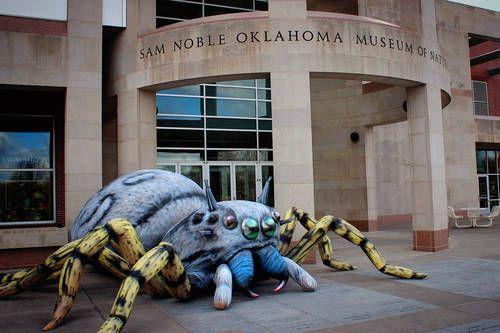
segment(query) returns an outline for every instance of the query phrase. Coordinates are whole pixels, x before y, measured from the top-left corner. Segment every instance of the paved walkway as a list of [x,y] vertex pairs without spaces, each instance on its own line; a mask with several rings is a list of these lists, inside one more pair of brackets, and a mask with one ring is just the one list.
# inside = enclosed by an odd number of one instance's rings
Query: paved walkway
[[[315,293],[303,293],[291,280],[283,293],[275,295],[270,291],[275,282],[264,282],[255,289],[262,294],[258,300],[250,300],[236,292],[231,307],[225,311],[217,311],[211,304],[211,296],[207,295],[184,303],[171,299],[153,300],[146,296],[139,296],[134,306],[133,313],[123,332],[303,332],[431,332],[435,333],[500,332],[500,224],[492,228],[451,230],[450,249],[437,253],[411,252],[411,236],[409,228],[366,233],[391,263],[401,264],[429,273],[429,279],[418,281],[405,281],[385,276],[372,268],[368,260],[358,248],[337,237],[333,237],[336,257],[356,265],[359,269],[353,272],[338,272],[319,265],[308,265],[304,267],[317,278],[319,285]],[[89,269],[82,279],[82,287],[75,306],[63,326],[53,332],[96,332],[109,310],[119,285],[113,278],[100,275]],[[55,299],[55,287],[50,286],[37,289],[0,302],[0,332],[39,332],[44,323],[49,319]]]

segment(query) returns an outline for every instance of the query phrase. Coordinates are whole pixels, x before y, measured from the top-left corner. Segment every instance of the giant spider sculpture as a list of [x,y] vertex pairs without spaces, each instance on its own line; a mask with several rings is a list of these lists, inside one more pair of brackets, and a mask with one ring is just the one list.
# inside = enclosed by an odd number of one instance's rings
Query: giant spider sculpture
[[[407,279],[413,278],[420,279],[426,276],[406,268],[387,264],[371,242],[358,230],[344,220],[330,216],[315,220],[300,209],[291,208],[282,219],[278,212],[266,205],[269,189],[269,180],[257,202],[243,201],[217,202],[207,183],[205,192],[195,183],[182,175],[160,170],[141,170],[118,178],[96,194],[85,204],[72,227],[71,236],[72,241],[56,251],[37,267],[3,275],[0,281],[0,298],[11,296],[37,285],[59,280],[59,293],[52,319],[43,329],[47,331],[58,326],[68,314],[76,296],[83,267],[88,262],[101,266],[123,280],[109,317],[103,324],[99,332],[119,332],[127,321],[134,301],[141,287],[152,296],[172,296],[178,299],[187,299],[197,292],[215,287],[214,304],[217,309],[226,309],[231,303],[233,282],[251,298],[260,296],[251,289],[253,281],[270,277],[279,280],[274,292],[281,291],[290,276],[306,291],[314,291],[317,281],[298,265],[318,243],[323,264],[339,270],[353,270],[353,266],[333,259],[331,242],[326,232],[331,231],[361,247],[377,269],[386,274]],[[308,230],[295,247],[289,248],[293,232],[298,221]]]

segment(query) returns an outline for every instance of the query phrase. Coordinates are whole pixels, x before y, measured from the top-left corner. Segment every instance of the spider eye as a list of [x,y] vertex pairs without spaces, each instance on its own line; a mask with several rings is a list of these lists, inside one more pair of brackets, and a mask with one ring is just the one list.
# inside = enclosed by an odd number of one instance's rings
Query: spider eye
[[274,236],[276,228],[276,223],[274,219],[270,216],[266,216],[261,222],[261,226],[262,232],[265,236],[270,238]]
[[274,219],[274,220],[279,222],[281,220],[281,216],[279,212],[278,211],[274,211],[273,210],[272,215]]
[[202,220],[204,215],[203,213],[196,213],[193,217],[192,222],[193,224],[197,224],[201,223]]
[[224,226],[228,229],[235,229],[238,224],[238,222],[235,216],[233,215],[227,215],[229,216],[225,216],[223,222]]
[[257,221],[253,219],[249,218],[245,218],[243,222],[241,227],[244,237],[248,239],[252,240],[257,238],[259,233],[259,226]]
[[215,213],[214,213],[210,214],[210,215],[208,219],[208,223],[213,224],[217,222],[219,218],[219,214]]

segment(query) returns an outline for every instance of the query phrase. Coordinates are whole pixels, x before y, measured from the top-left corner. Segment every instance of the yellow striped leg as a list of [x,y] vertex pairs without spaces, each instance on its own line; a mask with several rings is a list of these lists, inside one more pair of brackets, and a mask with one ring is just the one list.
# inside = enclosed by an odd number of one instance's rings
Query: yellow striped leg
[[60,248],[51,255],[45,259],[43,263],[33,268],[32,268],[18,272],[3,278],[10,279],[9,281],[0,285],[0,298],[8,297],[17,294],[41,283],[51,276],[51,275],[60,270],[70,255],[79,243],[79,239],[65,245]]
[[376,268],[380,271],[385,274],[407,279],[421,279],[426,277],[426,274],[419,273],[407,268],[387,264],[375,247],[359,230],[344,220],[336,218],[332,216],[325,216],[318,221],[316,225],[307,232],[295,248],[291,249],[287,255],[288,257],[296,262],[300,262],[312,249],[313,246],[330,230],[331,230],[340,236],[361,247]]
[[120,279],[124,279],[130,271],[130,267],[126,260],[112,250],[104,246],[97,254],[97,260],[100,265],[107,270]]
[[288,223],[281,225],[280,229],[279,252],[283,255],[288,251],[293,235],[296,226],[297,220],[294,213],[296,209],[293,207],[287,211],[284,217],[284,221],[289,221]]
[[[127,277],[122,283],[108,319],[104,322],[99,331],[101,333],[116,333],[120,331],[126,323],[130,315],[134,301],[141,286],[155,276],[158,272],[162,271],[163,275],[178,279],[183,276],[186,276],[184,269],[179,259],[171,245],[162,241],[160,244],[149,251],[135,264]],[[185,281],[183,279],[183,286]]]
[[[338,270],[347,271],[356,269],[356,267],[350,264],[337,260],[333,258],[333,249],[329,235],[325,235],[319,239],[318,246],[320,256],[324,265]],[[307,230],[309,230],[314,227],[317,223],[317,221],[302,210],[294,207],[290,210],[293,212],[293,219],[300,222],[303,227]],[[299,263],[307,257],[303,257]]]

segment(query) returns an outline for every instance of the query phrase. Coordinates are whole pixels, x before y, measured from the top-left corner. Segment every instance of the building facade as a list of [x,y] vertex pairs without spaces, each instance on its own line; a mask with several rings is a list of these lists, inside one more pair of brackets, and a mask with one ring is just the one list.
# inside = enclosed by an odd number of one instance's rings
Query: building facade
[[0,112],[0,267],[31,264],[68,240],[68,232],[83,203],[94,193],[117,176],[142,168],[159,168],[183,174],[201,185],[208,180],[218,200],[255,199],[267,178],[273,176],[273,202],[282,213],[294,205],[319,217],[328,214],[341,216],[363,230],[376,230],[398,224],[411,225],[414,250],[438,251],[449,247],[447,207],[480,207],[486,212],[499,202],[500,148],[497,122],[500,114],[499,91],[500,13],[440,0],[268,0],[229,1],[225,0],[60,0],[19,2],[7,0],[0,5],[0,93],[5,105]]

